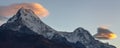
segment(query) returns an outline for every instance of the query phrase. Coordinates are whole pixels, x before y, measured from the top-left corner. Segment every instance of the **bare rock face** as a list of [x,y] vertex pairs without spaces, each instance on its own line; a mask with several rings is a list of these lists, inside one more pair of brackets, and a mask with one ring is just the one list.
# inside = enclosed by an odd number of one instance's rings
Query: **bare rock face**
[[107,44],[106,44],[94,39],[88,31],[80,27],[75,30],[76,31],[70,32],[63,32],[57,31],[50,27],[44,23],[36,16],[32,10],[21,8],[17,13],[16,15],[15,15],[6,22],[8,23],[3,24],[0,28],[0,48],[117,48],[111,45]]

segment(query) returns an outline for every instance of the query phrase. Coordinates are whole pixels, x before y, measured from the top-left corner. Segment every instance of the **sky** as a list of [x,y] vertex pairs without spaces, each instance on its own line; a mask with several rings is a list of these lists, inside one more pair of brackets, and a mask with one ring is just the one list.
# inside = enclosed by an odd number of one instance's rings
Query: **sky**
[[[102,42],[109,42],[109,43],[114,45],[118,47],[116,48],[120,48],[120,43],[119,45],[120,41],[119,42],[120,38],[120,34],[119,36],[120,32],[119,33],[120,29],[120,21],[119,23],[120,19],[120,0],[23,0],[25,1],[21,0],[0,0],[0,6],[4,6],[16,3],[30,3],[28,2],[32,3],[33,2],[42,4],[49,12],[49,15],[46,17],[42,18],[43,22],[47,23],[46,24],[59,31],[66,31],[71,32],[75,30],[76,28],[81,27],[87,30],[93,35],[96,33],[97,33],[97,28],[102,25],[108,26],[109,30],[113,31],[116,35],[117,33],[117,38],[112,40],[106,40]],[[0,22],[1,24],[1,20]]]

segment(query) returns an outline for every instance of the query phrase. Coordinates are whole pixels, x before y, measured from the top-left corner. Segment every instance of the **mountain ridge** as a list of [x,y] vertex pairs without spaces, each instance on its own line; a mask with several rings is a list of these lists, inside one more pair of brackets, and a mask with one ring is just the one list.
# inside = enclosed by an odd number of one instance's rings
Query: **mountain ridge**
[[[117,48],[111,45],[107,44],[106,44],[94,39],[94,37],[92,37],[92,35],[86,30],[81,27],[80,27],[76,29],[72,32],[71,33],[67,32],[63,32],[65,33],[57,31],[47,25],[40,20],[39,17],[36,16],[33,11],[29,9],[21,8],[13,17],[9,19],[7,23],[3,24],[0,28],[0,33],[8,32],[8,33],[8,35],[6,36],[12,36],[12,37],[9,38],[9,37],[4,37],[9,40],[6,41],[8,41],[12,39],[14,40],[15,38],[15,41],[19,41],[14,37],[19,36],[22,40],[24,37],[24,34],[26,34],[25,36],[28,36],[25,38],[29,37],[28,38],[32,36],[35,36],[32,38],[34,38],[38,37],[33,35],[38,35],[43,36],[42,40],[43,38],[44,40],[49,42],[53,44],[51,45],[55,45],[55,43],[58,48],[59,47],[61,46],[61,48],[69,47],[74,48]],[[13,34],[11,35],[11,32],[9,35],[9,31],[11,31]],[[51,46],[49,47],[46,48],[55,48]],[[46,46],[47,42],[45,45],[45,46],[43,47],[48,46],[47,44]],[[29,40],[27,41],[31,40],[33,39],[29,39]],[[41,45],[43,45],[42,42]],[[15,33],[18,32],[17,34]],[[6,35],[7,33],[4,34]],[[23,39],[26,40],[27,40],[27,39]],[[59,45],[56,44],[61,44]],[[14,36],[12,35],[16,35]],[[32,35],[30,36],[28,35]],[[45,37],[46,39],[44,39]]]

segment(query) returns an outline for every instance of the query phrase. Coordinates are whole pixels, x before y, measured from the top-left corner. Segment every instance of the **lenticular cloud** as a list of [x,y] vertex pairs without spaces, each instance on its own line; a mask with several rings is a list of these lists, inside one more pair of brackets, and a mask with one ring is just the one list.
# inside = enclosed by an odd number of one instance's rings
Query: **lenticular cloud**
[[99,26],[98,31],[94,36],[95,38],[100,39],[106,40],[113,39],[114,39],[118,36],[107,28],[105,27],[100,27]]
[[23,7],[27,9],[31,9],[34,13],[40,17],[45,17],[49,14],[47,10],[40,4],[36,3],[22,3],[18,4],[13,4],[6,6],[0,6],[0,16],[13,16],[15,13],[16,15],[16,13],[19,9]]

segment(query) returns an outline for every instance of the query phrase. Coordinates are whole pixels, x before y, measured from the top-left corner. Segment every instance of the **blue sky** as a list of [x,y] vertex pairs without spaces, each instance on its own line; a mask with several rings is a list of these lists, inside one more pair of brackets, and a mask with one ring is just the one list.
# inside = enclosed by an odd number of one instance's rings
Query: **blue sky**
[[[78,27],[82,27],[89,31],[90,31],[91,34],[93,34],[97,33],[97,28],[101,25],[109,25],[109,29],[118,35],[118,38],[117,38],[113,40],[109,40],[105,42],[110,42],[110,44],[114,44],[114,45],[118,46],[120,45],[117,41],[119,41],[120,39],[120,34],[119,36],[120,32],[119,33],[120,29],[120,21],[119,23],[120,19],[120,0],[23,0],[25,1],[21,0],[0,0],[0,5],[7,5],[15,3],[19,3],[32,2],[36,2],[41,4],[46,8],[47,8],[50,14],[50,15],[44,18],[42,18],[43,21],[50,26],[59,31],[70,31],[70,32],[77,28]],[[120,47],[117,47],[119,48],[120,48]]]

